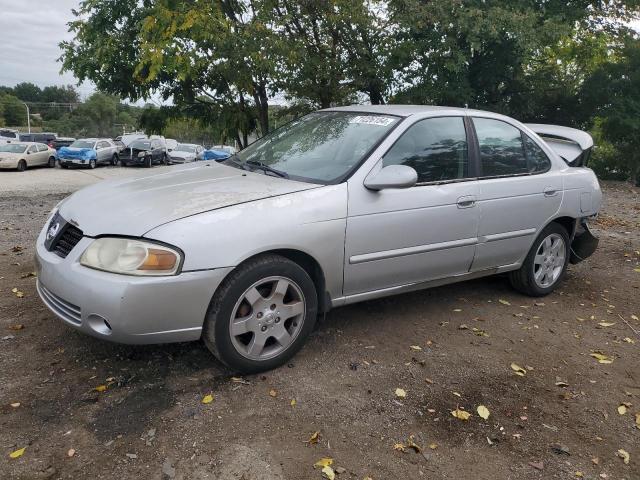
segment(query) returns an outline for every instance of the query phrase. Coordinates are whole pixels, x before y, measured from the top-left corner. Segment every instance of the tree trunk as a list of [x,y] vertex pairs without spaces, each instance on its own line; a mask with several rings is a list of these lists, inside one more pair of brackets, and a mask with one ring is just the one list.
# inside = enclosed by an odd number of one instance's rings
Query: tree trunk
[[261,131],[263,136],[270,132],[269,122],[268,99],[266,88],[266,84],[263,80],[258,83],[254,82],[254,89],[253,96],[258,112],[258,119]]
[[384,98],[380,90],[377,85],[373,85],[369,88],[369,92],[370,101],[372,105],[384,105],[385,103]]

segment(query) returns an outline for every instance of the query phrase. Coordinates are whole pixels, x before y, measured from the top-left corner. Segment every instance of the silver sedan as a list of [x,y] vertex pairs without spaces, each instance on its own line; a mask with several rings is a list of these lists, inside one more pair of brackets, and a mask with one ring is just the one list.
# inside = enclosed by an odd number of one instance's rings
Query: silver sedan
[[[293,121],[222,162],[195,162],[167,171],[138,173],[138,178],[102,182],[73,194],[54,209],[37,240],[38,289],[43,302],[69,326],[102,339],[135,344],[203,340],[214,355],[235,371],[254,372],[279,366],[299,350],[313,329],[318,315],[332,308],[374,298],[505,272],[515,288],[526,295],[543,296],[555,290],[569,265],[592,255],[598,240],[589,232],[587,220],[598,213],[602,197],[597,179],[586,163],[593,143],[589,134],[576,130],[545,125],[526,126],[510,118],[487,112],[453,108],[397,105],[344,107],[319,111]],[[111,205],[115,200],[129,209],[104,209],[96,216],[95,205]]]

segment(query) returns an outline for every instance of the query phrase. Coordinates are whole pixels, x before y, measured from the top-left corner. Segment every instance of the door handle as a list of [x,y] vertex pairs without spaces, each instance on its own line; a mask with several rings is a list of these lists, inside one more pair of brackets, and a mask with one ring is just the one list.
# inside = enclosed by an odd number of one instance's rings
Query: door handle
[[552,197],[557,195],[558,191],[558,189],[551,187],[546,187],[543,191],[545,197]]
[[476,203],[476,197],[474,196],[462,196],[457,199],[457,207],[461,209],[464,208],[469,208],[473,207]]

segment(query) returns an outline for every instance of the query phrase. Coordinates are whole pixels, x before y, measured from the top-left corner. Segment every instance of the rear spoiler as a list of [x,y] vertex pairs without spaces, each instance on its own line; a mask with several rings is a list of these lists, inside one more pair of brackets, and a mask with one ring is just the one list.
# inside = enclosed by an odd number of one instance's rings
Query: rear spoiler
[[561,126],[540,124],[524,124],[530,129],[541,137],[549,147],[557,153],[569,166],[576,167],[587,166],[588,161],[594,144],[593,139],[590,134],[581,130]]

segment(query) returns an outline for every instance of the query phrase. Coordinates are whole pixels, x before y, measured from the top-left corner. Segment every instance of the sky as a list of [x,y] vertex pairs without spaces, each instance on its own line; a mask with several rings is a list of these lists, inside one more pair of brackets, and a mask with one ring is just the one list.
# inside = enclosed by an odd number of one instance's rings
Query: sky
[[[79,0],[0,0],[0,85],[11,86],[21,82],[31,82],[39,86],[77,84],[77,80],[68,72],[60,74],[60,63],[56,61],[61,53],[58,45],[61,41],[71,39],[67,25],[74,18],[70,9],[78,7]],[[92,84],[86,83],[77,87],[82,99],[93,93],[95,88]],[[640,31],[640,20],[633,25],[636,30]]]

